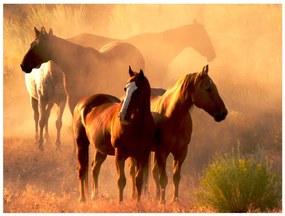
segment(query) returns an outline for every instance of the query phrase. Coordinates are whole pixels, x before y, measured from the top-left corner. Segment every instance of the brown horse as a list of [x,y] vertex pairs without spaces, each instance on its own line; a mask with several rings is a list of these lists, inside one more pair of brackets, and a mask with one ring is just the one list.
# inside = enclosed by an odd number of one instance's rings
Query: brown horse
[[207,64],[200,73],[189,74],[179,79],[173,87],[169,89],[161,96],[156,96],[151,99],[151,110],[155,123],[154,146],[155,144],[154,155],[153,177],[156,185],[156,198],[160,199],[160,203],[165,204],[165,191],[168,181],[166,173],[166,161],[169,154],[172,153],[174,157],[173,166],[173,175],[174,191],[173,202],[178,198],[178,189],[180,178],[181,167],[186,157],[188,149],[188,145],[191,139],[192,127],[192,122],[189,110],[193,105],[205,110],[209,114],[214,117],[215,121],[219,122],[225,119],[228,112],[219,94],[216,86],[208,74],[208,66]]
[[74,118],[73,125],[75,138],[77,147],[78,170],[79,178],[80,201],[85,201],[85,193],[88,183],[88,167],[89,143],[95,146],[96,152],[92,165],[94,185],[93,183],[92,197],[98,194],[98,177],[101,165],[105,160],[108,155],[115,155],[115,159],[118,176],[119,198],[119,203],[123,201],[123,190],[126,184],[126,178],[124,172],[124,167],[125,161],[128,157],[132,157],[136,160],[137,164],[136,180],[135,180],[137,192],[137,201],[140,201],[141,190],[143,181],[143,177],[142,173],[147,163],[153,138],[154,124],[150,109],[150,85],[142,70],[139,73],[133,72],[130,67],[129,71],[130,77],[125,88],[126,94],[122,102],[117,98],[111,95],[99,94],[84,98],[76,106],[74,112]]
[[[203,56],[209,61],[212,61],[216,56],[215,50],[212,43],[209,35],[203,25],[194,20],[191,24],[181,26],[156,33],[145,33],[133,36],[124,40],[117,39],[84,33],[69,39],[68,40],[74,43],[88,47],[92,47],[99,50],[106,44],[112,41],[123,41],[132,44],[140,50],[146,62],[146,70],[152,71],[151,77],[149,77],[154,85],[161,86],[161,76],[166,72],[169,65],[184,49],[191,47]],[[160,74],[160,80],[156,79]]]
[[60,38],[53,35],[51,29],[48,34],[43,27],[40,32],[35,28],[36,39],[31,44],[30,48],[24,57],[21,66],[22,70],[27,73],[30,73],[33,68],[37,68],[43,63],[52,60],[60,67],[64,74],[64,82],[68,98],[69,107],[72,113],[77,102],[84,97],[92,95],[96,92],[104,92],[116,95],[120,86],[124,85],[124,80],[121,72],[125,70],[130,65],[135,69],[144,68],[144,60],[140,52],[133,45],[126,43],[116,43],[108,47],[105,51],[101,52],[94,49],[81,46]]

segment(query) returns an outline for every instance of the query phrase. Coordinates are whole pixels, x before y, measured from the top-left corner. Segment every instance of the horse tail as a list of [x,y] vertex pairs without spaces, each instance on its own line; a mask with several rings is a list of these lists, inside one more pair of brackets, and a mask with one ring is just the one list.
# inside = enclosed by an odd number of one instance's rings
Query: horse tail
[[83,123],[81,114],[83,109],[80,105],[82,104],[78,104],[75,108],[73,118],[73,126],[74,136],[76,143],[76,153],[77,163],[78,175],[80,182],[80,186],[81,200],[85,200],[85,196],[84,194],[88,192],[88,181],[89,171],[88,173],[89,167],[89,141],[86,133],[85,126]]
[[86,114],[86,109],[82,109],[80,115],[81,113],[80,117],[81,115],[81,122],[84,128],[86,127],[85,119],[87,112]]

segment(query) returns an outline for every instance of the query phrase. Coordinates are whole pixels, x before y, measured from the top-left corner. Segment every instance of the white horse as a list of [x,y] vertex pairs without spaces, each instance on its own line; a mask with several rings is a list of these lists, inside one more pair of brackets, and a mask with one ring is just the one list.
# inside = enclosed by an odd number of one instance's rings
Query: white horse
[[[56,104],[58,108],[57,113],[57,119],[55,123],[57,130],[57,136],[55,144],[58,150],[60,147],[60,133],[62,125],[62,118],[66,102],[67,97],[64,86],[63,78],[63,74],[59,67],[52,61],[48,61],[48,62],[41,64],[40,68],[35,69],[34,68],[30,74],[25,74],[25,81],[28,92],[29,92],[31,104],[34,112],[35,130],[35,143],[39,143],[39,149],[43,151],[43,144],[44,140],[43,131],[45,126],[45,139],[48,139],[49,135],[48,130],[48,121],[50,114],[50,112],[54,104]],[[38,125],[40,128],[40,133],[38,138]]]

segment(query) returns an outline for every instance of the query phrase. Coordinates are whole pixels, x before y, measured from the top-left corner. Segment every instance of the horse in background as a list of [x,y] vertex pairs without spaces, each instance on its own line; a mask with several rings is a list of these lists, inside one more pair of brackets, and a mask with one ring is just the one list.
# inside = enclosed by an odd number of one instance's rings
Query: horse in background
[[168,181],[166,170],[166,159],[171,152],[174,157],[173,164],[173,176],[174,192],[173,201],[178,200],[178,190],[181,174],[181,167],[187,155],[188,145],[191,141],[192,125],[192,119],[189,111],[195,104],[195,106],[204,110],[213,117],[214,117],[215,121],[219,122],[225,119],[228,112],[218,92],[218,90],[212,79],[208,76],[208,65],[199,73],[188,74],[177,81],[173,87],[169,89],[163,94],[161,96],[157,95],[151,99],[151,110],[155,123],[154,144],[155,148],[151,150],[154,152],[154,164],[152,172],[156,187],[156,199],[161,201],[159,202],[165,205],[165,192]]
[[[55,123],[57,131],[56,141],[55,143],[57,149],[60,149],[60,135],[62,124],[62,118],[66,102],[67,95],[66,94],[63,82],[63,76],[62,72],[58,66],[52,61],[47,61],[49,62],[44,63],[37,69],[33,69],[30,74],[25,74],[25,79],[26,87],[30,96],[30,100],[33,110],[34,114],[35,128],[35,143],[39,143],[39,149],[43,150],[44,137],[47,140],[49,136],[48,129],[48,122],[51,110],[55,103],[57,106],[57,118]],[[40,132],[38,138],[38,127],[40,127]],[[45,136],[43,133],[45,127]]]
[[99,50],[104,45],[112,41],[123,41],[132,44],[140,50],[146,62],[146,70],[153,72],[149,77],[155,86],[161,86],[161,78],[167,70],[170,63],[186,48],[191,47],[207,59],[207,61],[212,61],[216,56],[215,50],[208,34],[203,25],[194,20],[192,24],[181,26],[157,33],[145,33],[133,36],[122,40],[84,33],[69,39],[68,40],[74,43],[88,47],[92,47]]
[[117,97],[119,86],[124,85],[124,77],[121,73],[130,65],[134,68],[144,68],[144,60],[140,52],[133,45],[126,43],[115,43],[109,46],[102,52],[89,47],[84,47],[70,42],[64,39],[54,36],[51,30],[47,33],[43,26],[40,32],[35,27],[35,39],[31,44],[30,48],[25,55],[21,64],[22,70],[27,73],[30,73],[32,69],[40,66],[41,64],[50,60],[54,61],[60,68],[63,72],[64,76],[64,83],[68,98],[68,103],[72,114],[77,102],[84,97],[92,95],[98,91],[116,95]]
[[98,177],[101,166],[108,155],[115,155],[116,168],[118,173],[119,203],[123,202],[123,191],[126,184],[126,179],[124,171],[125,160],[129,157],[133,157],[136,162],[136,168],[135,181],[137,193],[137,201],[141,200],[140,199],[143,181],[143,171],[147,163],[153,138],[154,122],[150,110],[150,85],[142,70],[138,73],[134,72],[129,68],[130,77],[125,88],[126,93],[122,102],[117,98],[113,96],[104,94],[98,94],[82,99],[76,106],[74,112],[74,119],[73,124],[77,153],[79,179],[80,201],[85,201],[85,191],[87,194],[88,178],[88,166],[89,144],[94,145],[96,150],[94,160],[92,163],[93,176],[92,199],[98,194]]

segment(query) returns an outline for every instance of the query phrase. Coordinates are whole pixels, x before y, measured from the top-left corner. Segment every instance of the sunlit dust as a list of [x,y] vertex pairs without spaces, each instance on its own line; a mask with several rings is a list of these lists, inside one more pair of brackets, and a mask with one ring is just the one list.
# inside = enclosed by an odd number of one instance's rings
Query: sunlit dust
[[[282,170],[282,31],[282,4],[260,4],[256,5],[214,4],[159,5],[135,4],[54,5],[4,4],[3,34],[4,56],[3,62],[4,98],[4,107],[3,120],[4,124],[3,153],[4,166],[3,181],[3,209],[5,213],[12,212],[126,212],[216,212],[197,201],[196,195],[202,170],[217,152],[222,153],[238,148],[241,154],[254,156],[261,155],[272,161],[273,168],[281,174]],[[139,50],[145,61],[144,72],[152,87],[168,89],[180,78],[186,74],[201,71],[205,65],[209,64],[209,74],[217,86],[228,111],[228,117],[219,124],[206,112],[196,107],[190,111],[193,122],[193,132],[186,159],[182,166],[180,187],[179,202],[171,203],[173,194],[172,173],[172,155],[168,158],[167,165],[168,184],[166,198],[166,206],[159,206],[155,199],[155,185],[150,177],[148,194],[142,195],[142,204],[138,207],[131,198],[131,182],[127,162],[125,168],[127,183],[124,193],[125,200],[122,205],[117,205],[118,194],[116,168],[113,157],[109,156],[102,166],[99,177],[99,197],[94,201],[89,200],[83,204],[78,203],[79,191],[72,128],[72,116],[67,104],[64,112],[61,143],[63,149],[59,152],[54,144],[56,137],[56,108],[52,109],[49,121],[50,139],[44,143],[45,149],[43,153],[39,151],[35,141],[33,113],[28,92],[25,85],[25,76],[20,67],[21,62],[35,37],[34,27],[40,29],[43,25],[47,30],[52,27],[54,35],[80,45],[100,50],[107,43],[117,41],[129,43],[133,45]],[[103,71],[94,71],[99,79],[85,83],[99,93],[99,83],[108,80]],[[124,95],[124,84],[108,83],[109,91],[119,97]],[[120,74],[123,81],[128,79],[128,68]],[[90,154],[94,155],[94,147],[90,146]],[[275,212],[282,212],[281,203],[279,208]]]

